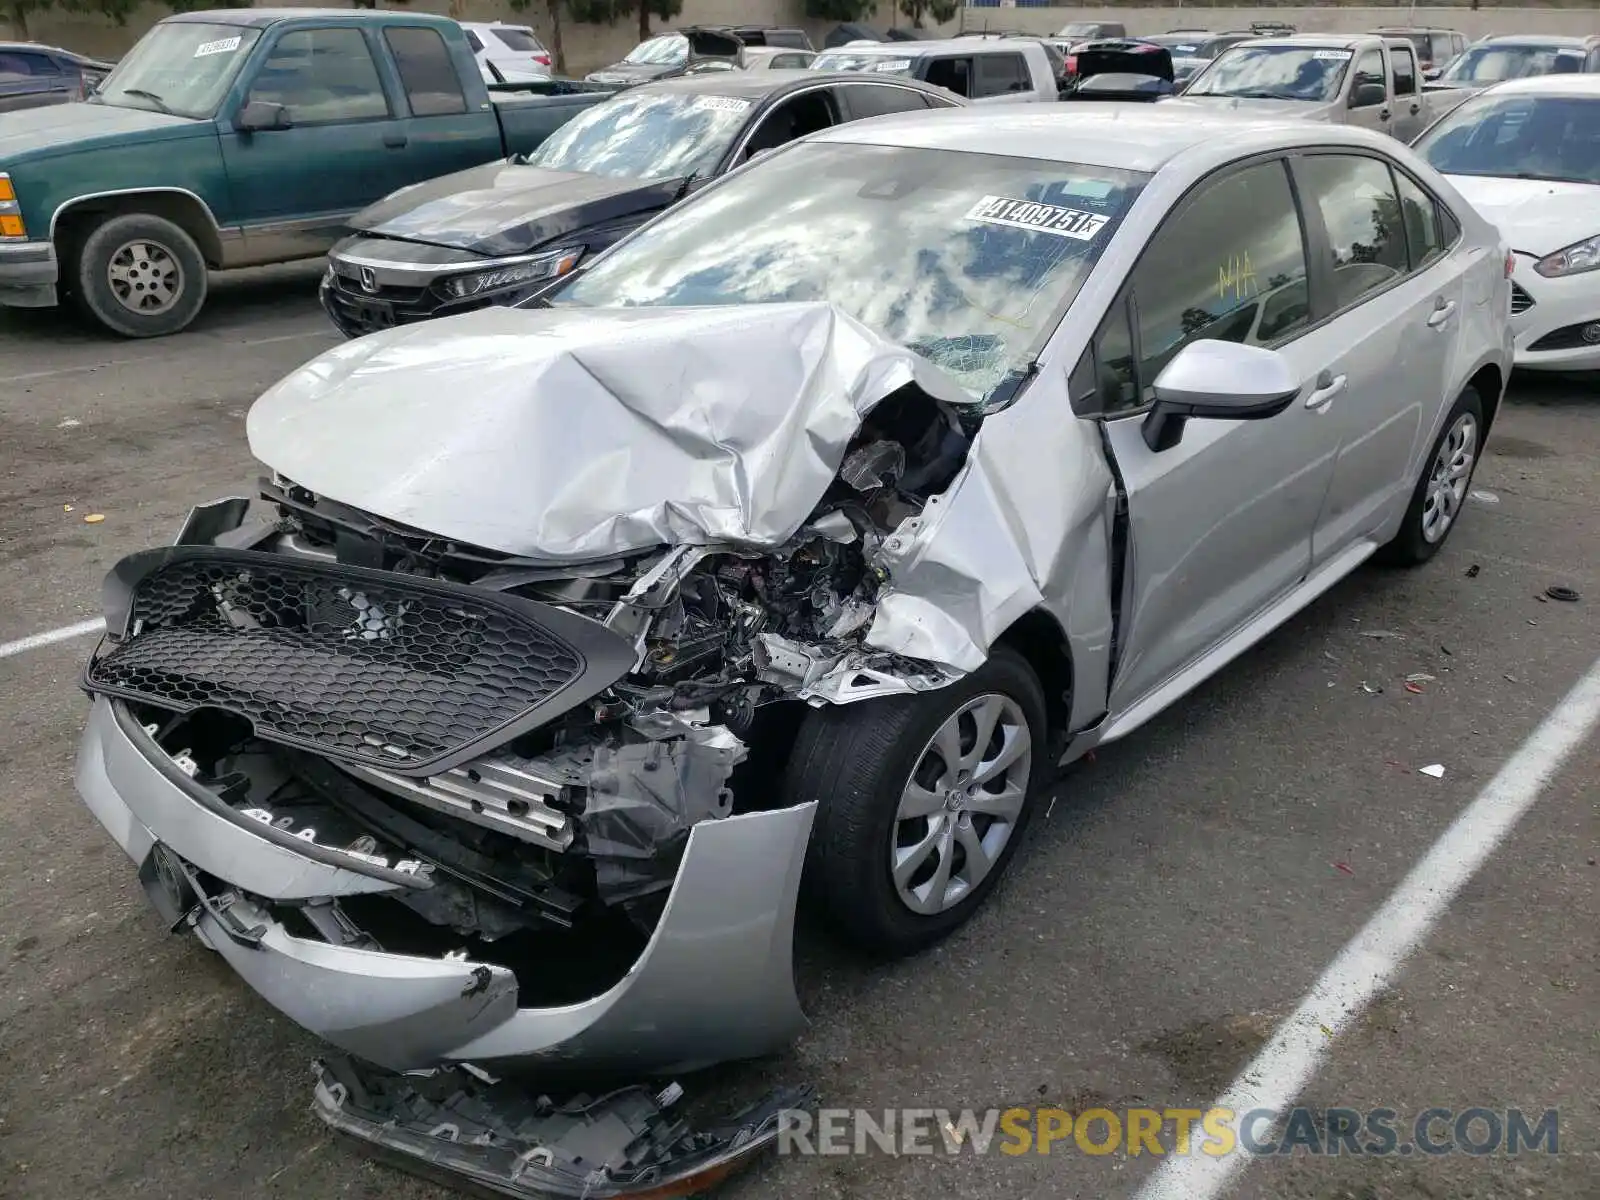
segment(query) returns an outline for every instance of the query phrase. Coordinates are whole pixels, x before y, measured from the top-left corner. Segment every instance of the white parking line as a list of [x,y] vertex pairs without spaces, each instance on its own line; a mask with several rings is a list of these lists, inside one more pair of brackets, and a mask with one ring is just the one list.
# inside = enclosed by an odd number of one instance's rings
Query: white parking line
[[[1241,1113],[1254,1109],[1283,1113],[1314,1075],[1334,1038],[1355,1021],[1432,929],[1464,884],[1477,872],[1571,754],[1600,722],[1600,663],[1598,659],[1411,871],[1370,921],[1344,948],[1273,1038],[1214,1104]],[[1136,1200],[1213,1200],[1251,1157],[1238,1152],[1219,1157],[1197,1154],[1167,1157],[1137,1194]]]
[[56,643],[104,631],[105,626],[102,618],[96,618],[0,644],[0,660],[9,657]]

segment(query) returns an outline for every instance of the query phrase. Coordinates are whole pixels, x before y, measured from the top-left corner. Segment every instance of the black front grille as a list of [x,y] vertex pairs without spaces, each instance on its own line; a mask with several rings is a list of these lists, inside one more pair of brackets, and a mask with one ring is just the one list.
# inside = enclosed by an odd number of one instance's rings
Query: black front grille
[[1600,316],[1593,320],[1563,327],[1551,332],[1528,346],[1528,351],[1547,351],[1588,348],[1600,351]]
[[1531,309],[1536,303],[1533,297],[1517,283],[1513,282],[1511,286],[1511,314],[1519,315]]
[[380,287],[374,294],[362,291],[354,282],[339,274],[334,274],[322,290],[323,302],[331,318],[344,332],[357,336],[396,326],[428,320],[435,317],[463,313],[504,301],[500,298],[475,297],[469,300],[446,302],[429,288]]
[[449,768],[578,704],[631,667],[632,645],[594,622],[520,598],[400,575],[254,553],[197,547],[147,552],[120,563],[108,583],[127,590],[123,638],[107,642],[85,672],[88,689],[183,712],[210,706],[247,718],[260,737],[350,761],[423,775]]

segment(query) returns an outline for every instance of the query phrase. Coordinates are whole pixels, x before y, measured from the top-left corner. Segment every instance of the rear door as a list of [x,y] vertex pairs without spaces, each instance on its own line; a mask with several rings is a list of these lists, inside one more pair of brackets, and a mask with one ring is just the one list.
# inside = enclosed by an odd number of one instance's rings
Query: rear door
[[1294,176],[1313,236],[1312,272],[1320,338],[1327,342],[1337,394],[1330,399],[1324,418],[1340,439],[1337,464],[1312,536],[1313,566],[1323,563],[1359,541],[1373,540],[1409,499],[1410,464],[1444,398],[1459,341],[1469,260],[1464,254],[1447,254],[1438,201],[1417,182],[1380,156],[1343,152],[1305,155],[1293,159]]
[[[1326,340],[1312,337],[1306,238],[1283,158],[1274,157],[1224,169],[1194,188],[1146,246],[1122,300],[1107,318],[1093,347],[1095,377],[1109,443],[1127,493],[1130,534],[1126,637],[1112,691],[1111,709],[1121,710],[1159,686],[1306,578],[1311,556],[1311,533],[1333,472],[1339,438],[1323,410],[1303,403],[1327,383],[1331,352]],[[1279,349],[1302,379],[1302,396],[1276,417],[1254,421],[1190,420],[1176,446],[1153,452],[1142,435],[1155,379],[1184,345],[1202,339],[1247,342]]]
[[381,37],[397,72],[401,95],[402,123],[400,134],[402,152],[391,156],[390,190],[497,159],[502,150],[498,121],[470,107],[458,69],[439,31],[426,26],[387,26]]
[[940,55],[923,57],[917,64],[920,78],[932,85],[942,87],[963,97],[971,98],[973,94],[973,61],[971,55]]
[[1013,103],[1030,101],[1036,98],[1032,77],[1022,53],[1013,51],[978,53],[974,58],[975,74],[971,97],[976,103]]
[[1408,144],[1420,133],[1427,123],[1421,93],[1421,73],[1413,48],[1409,45],[1390,48],[1394,96],[1390,132],[1398,139]]

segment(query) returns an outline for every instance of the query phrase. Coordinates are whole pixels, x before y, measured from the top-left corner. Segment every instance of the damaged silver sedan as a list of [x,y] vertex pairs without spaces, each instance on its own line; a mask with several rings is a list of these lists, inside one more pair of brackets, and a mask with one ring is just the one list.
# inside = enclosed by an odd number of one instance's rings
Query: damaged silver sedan
[[804,1027],[790,967],[796,902],[807,895],[844,935],[884,955],[914,952],[958,927],[995,887],[1054,767],[1137,728],[1374,554],[1418,564],[1452,529],[1511,363],[1504,247],[1443,180],[1406,149],[1374,134],[1110,105],[1091,114],[947,114],[847,125],[765,156],[625,240],[534,308],[495,309],[355,340],[312,360],[258,400],[247,422],[265,504],[233,499],[197,508],[174,545],[129,556],[107,577],[107,635],[85,671],[93,703],[77,784],[174,928],[191,930],[276,1008],[355,1058],[393,1072],[470,1071],[444,1099],[346,1065],[321,1067],[318,1110],[340,1129],[514,1195],[554,1181],[591,1196],[700,1178],[771,1135],[771,1102],[714,1136],[675,1132],[646,1093],[601,1150],[585,1104],[514,1119],[488,1093],[495,1075],[652,1077],[778,1049]]

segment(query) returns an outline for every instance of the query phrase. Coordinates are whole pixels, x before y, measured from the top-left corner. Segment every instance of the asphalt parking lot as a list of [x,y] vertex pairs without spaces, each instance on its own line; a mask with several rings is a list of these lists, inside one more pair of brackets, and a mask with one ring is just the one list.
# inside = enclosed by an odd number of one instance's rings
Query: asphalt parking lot
[[[938,951],[888,968],[860,963],[808,928],[800,934],[800,990],[814,1025],[783,1059],[720,1070],[700,1084],[714,1098],[753,1094],[769,1081],[812,1080],[828,1104],[850,1108],[1204,1108],[1230,1085],[1345,944],[1596,660],[1600,640],[1600,386],[1567,380],[1518,380],[1491,438],[1466,518],[1438,560],[1414,573],[1363,570],[1160,719],[1073,770],[1044,810],[996,901]],[[0,1194],[31,1197],[445,1197],[448,1193],[370,1162],[328,1136],[308,1110],[313,1040],[275,1014],[194,941],[166,935],[122,855],[75,797],[70,770],[85,705],[75,683],[90,641],[78,636],[0,658]],[[1593,1199],[1600,1174],[1600,741],[1590,735],[1542,789],[1537,803],[1464,888],[1391,985],[1337,1037],[1301,1100],[1323,1108],[1559,1110],[1560,1154],[1280,1156],[1250,1165],[1229,1194],[1263,1200]],[[335,342],[314,301],[315,266],[219,279],[210,308],[187,334],[154,343],[104,341],[58,313],[0,313],[0,644],[94,618],[101,574],[121,554],[169,539],[192,503],[254,490],[242,419],[252,399],[286,371]],[[1150,1156],[1087,1155],[1066,1140],[1048,1154],[774,1157],[724,1191],[730,1197],[1133,1196],[1154,1166]],[[1540,600],[1557,583],[1581,594],[1576,604]]]

